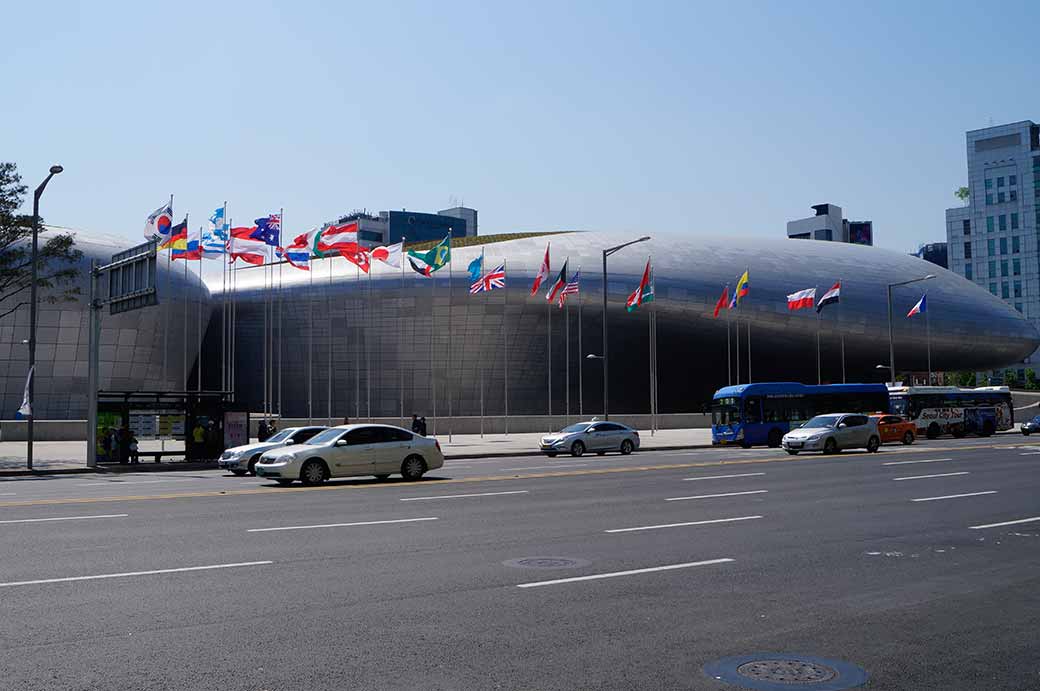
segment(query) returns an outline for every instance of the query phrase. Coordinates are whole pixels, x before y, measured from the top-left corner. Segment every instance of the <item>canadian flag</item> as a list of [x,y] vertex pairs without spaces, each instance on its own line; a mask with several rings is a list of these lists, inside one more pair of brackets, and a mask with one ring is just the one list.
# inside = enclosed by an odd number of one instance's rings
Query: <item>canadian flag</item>
[[536,294],[542,282],[548,277],[550,270],[550,259],[549,244],[547,243],[543,260],[540,268],[532,286],[531,291],[532,296]]

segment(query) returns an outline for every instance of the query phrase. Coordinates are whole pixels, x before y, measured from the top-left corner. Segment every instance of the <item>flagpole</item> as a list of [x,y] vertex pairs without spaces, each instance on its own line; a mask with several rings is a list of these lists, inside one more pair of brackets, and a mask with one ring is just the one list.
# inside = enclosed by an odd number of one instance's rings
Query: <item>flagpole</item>
[[[583,293],[579,283],[578,290],[578,306],[577,310],[578,320],[578,348],[579,352],[578,363],[578,388],[579,418],[583,418],[583,363],[584,357],[582,343],[582,313]],[[579,266],[578,272],[580,276],[581,267]]]
[[736,306],[737,313],[735,321],[735,370],[736,384],[739,386],[741,382],[740,371],[741,367],[740,348],[740,343],[741,337],[740,333],[739,302]]
[[[732,375],[732,370],[731,357],[732,353],[731,334],[731,311],[728,304],[726,306],[727,340],[727,385],[730,386],[733,384]],[[728,287],[728,283],[727,283],[724,291],[727,303],[729,301]]]
[[332,366],[333,333],[332,304],[333,272],[333,257],[323,255],[323,259],[328,261],[329,275],[329,279],[326,298],[329,332],[327,358],[327,422],[328,426],[332,427]]
[[237,316],[237,272],[233,264],[234,259],[231,255],[230,248],[231,241],[230,230],[233,224],[231,219],[228,219],[228,276],[230,291],[228,308],[229,318],[229,326],[228,335],[229,339],[228,356],[228,387],[232,394],[232,401],[236,399],[236,382],[235,377],[236,361],[235,352],[236,338],[235,332]]
[[569,302],[565,302],[564,314],[565,324],[565,422],[565,426],[569,425],[570,407],[570,388],[569,365],[570,361],[569,318]]
[[449,249],[449,259],[448,263],[449,271],[448,294],[448,337],[447,370],[449,375],[446,381],[446,391],[448,398],[448,426],[449,442],[452,442],[453,422],[453,382],[454,378],[452,370],[453,358],[453,333],[452,324],[453,306],[452,294],[453,262],[451,256],[451,238],[450,233],[448,237]]
[[749,314],[747,322],[747,354],[748,362],[747,371],[749,384],[753,383],[752,375],[751,346],[751,315]]
[[[840,338],[841,356],[842,378],[842,384],[846,383],[845,343],[845,335],[842,326],[841,314],[842,312],[839,303],[838,318],[837,316]],[[843,285],[843,279],[839,279],[839,286]]]
[[269,389],[270,366],[269,333],[270,326],[269,317],[269,299],[267,278],[269,270],[269,261],[262,265],[263,286],[261,291],[264,320],[263,325],[263,390],[262,413],[265,421],[269,419],[268,395]]
[[[484,434],[484,427],[485,405],[484,395],[485,383],[485,371],[484,358],[481,356],[480,367],[480,437],[483,438]],[[483,281],[483,274],[486,273],[484,248],[482,245],[481,252],[481,276],[480,280]],[[485,315],[487,311],[488,297],[489,290],[483,284]],[[481,339],[483,334],[481,333]]]
[[[360,302],[358,298],[360,291],[360,266],[355,262],[355,269],[356,267],[354,310],[355,330],[355,419],[360,421],[360,379],[361,373],[360,369],[361,363],[360,357],[361,339],[361,331],[362,319],[358,318],[361,308]],[[359,259],[356,255],[354,259]]]
[[546,300],[547,316],[547,389],[548,431],[551,433],[553,429],[552,418],[552,376],[551,321],[551,302]]
[[202,351],[202,334],[203,318],[202,320],[204,283],[203,274],[203,266],[201,242],[202,234],[200,228],[199,239],[199,288],[197,292],[198,297],[197,312],[197,355],[198,359],[197,368],[197,391],[202,392],[202,387],[203,354]]
[[[822,309],[817,309],[817,314],[816,350],[817,350],[816,356],[817,372],[818,385],[822,385],[821,356],[820,341],[822,317]],[[814,297],[819,287],[818,286],[814,287]]]
[[435,326],[435,273],[431,271],[429,275],[431,282],[430,335],[430,363],[431,378],[432,400],[433,434],[436,435],[437,412],[437,379],[434,336]]
[[307,407],[308,411],[308,424],[313,426],[313,290],[314,266],[310,239],[309,237],[308,248],[308,270],[309,278],[308,301],[308,319],[307,323],[308,341],[308,385],[307,387],[308,399]]
[[[648,323],[648,366],[649,384],[648,388],[649,400],[649,415],[651,436],[653,436],[654,404],[654,395],[653,388],[654,384],[653,367],[653,309],[651,304],[647,309]],[[642,287],[638,288],[642,298]]]
[[[397,367],[399,374],[399,395],[400,417],[400,426],[404,427],[405,422],[404,403],[404,378],[402,356],[402,338],[397,338]],[[404,249],[405,237],[401,237],[401,254],[399,258],[400,282],[400,290],[399,299],[397,303],[398,309],[398,323],[402,323],[401,314],[401,307],[405,290],[405,279],[404,264],[405,258]],[[412,342],[414,343],[414,319],[408,320],[412,322]]]
[[[283,362],[282,358],[283,336],[282,307],[282,294],[283,290],[282,281],[282,273],[285,261],[284,256],[278,265],[278,287],[277,294],[278,316],[278,344],[277,348],[278,364],[278,383],[277,390],[278,412],[279,420],[281,420],[283,412],[282,405],[282,396]],[[279,245],[283,244],[281,235],[284,223],[284,206],[279,211]]]
[[[366,416],[369,422],[372,422],[371,407],[371,377],[372,371],[370,357],[370,345],[367,330],[369,326],[368,321],[366,318],[365,329],[366,327],[365,340],[365,366],[366,388]],[[370,260],[367,275],[367,293],[365,302],[363,306],[366,313],[371,305],[371,294],[372,266]]]
[[[188,308],[189,292],[187,288],[187,272],[188,266],[187,261],[185,258],[183,268],[184,295],[183,304],[183,320],[182,363],[182,375],[183,391],[187,392],[189,376],[187,365],[188,321]],[[186,233],[187,231],[189,219],[186,213],[184,225]]]
[[[163,327],[163,347],[162,370],[162,388],[165,390],[168,385],[167,378],[168,343],[169,321],[169,307],[163,309],[164,326]],[[166,266],[166,280],[165,293],[168,297],[170,289],[171,263],[171,250],[167,247],[166,252],[167,259]],[[173,224],[173,201],[174,197],[171,193],[169,206],[171,215],[170,219],[171,227]]]
[[[509,340],[506,327],[507,319],[507,313],[509,290],[508,292],[508,284],[504,290],[503,303],[503,320],[502,324],[503,342],[504,384],[504,431],[507,436],[509,432],[509,362],[508,356],[509,348]],[[508,281],[508,277],[506,265],[507,261],[503,260],[503,271],[506,275],[505,280]]]
[[[925,306],[926,336],[927,357],[928,373],[928,385],[932,386],[932,368],[930,342],[930,320],[929,311],[926,302]],[[926,293],[925,295],[925,301],[926,299]]]

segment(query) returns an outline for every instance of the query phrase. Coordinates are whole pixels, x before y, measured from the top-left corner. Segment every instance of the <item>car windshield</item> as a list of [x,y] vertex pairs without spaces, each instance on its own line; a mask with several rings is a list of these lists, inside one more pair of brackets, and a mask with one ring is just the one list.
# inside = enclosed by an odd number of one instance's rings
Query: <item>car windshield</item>
[[811,419],[803,425],[803,428],[833,428],[841,417],[837,415],[821,415]]
[[579,423],[572,425],[568,426],[560,430],[560,433],[569,433],[582,432],[588,427],[590,423]]
[[286,440],[295,430],[295,428],[288,428],[281,431],[265,440],[265,442],[280,442]]
[[304,443],[308,445],[325,445],[335,440],[344,433],[345,429],[335,428],[331,428],[317,434],[313,437]]

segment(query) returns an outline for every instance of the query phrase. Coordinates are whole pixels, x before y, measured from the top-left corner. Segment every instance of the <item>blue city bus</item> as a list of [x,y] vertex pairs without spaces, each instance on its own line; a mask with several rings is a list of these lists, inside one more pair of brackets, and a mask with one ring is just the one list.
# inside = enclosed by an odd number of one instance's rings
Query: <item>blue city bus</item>
[[746,448],[755,445],[779,446],[783,435],[816,415],[836,412],[889,413],[889,392],[885,384],[854,384],[808,385],[791,382],[765,382],[724,387],[715,392],[712,403],[712,445],[736,444]]

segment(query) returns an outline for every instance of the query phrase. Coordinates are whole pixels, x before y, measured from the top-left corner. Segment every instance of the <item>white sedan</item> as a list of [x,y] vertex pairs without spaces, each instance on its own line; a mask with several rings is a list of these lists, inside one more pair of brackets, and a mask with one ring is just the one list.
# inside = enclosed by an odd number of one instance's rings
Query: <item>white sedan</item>
[[307,486],[320,485],[330,478],[372,475],[381,481],[398,472],[408,481],[419,480],[425,472],[443,467],[444,458],[437,440],[421,436],[395,426],[371,424],[354,424],[335,427],[321,432],[302,444],[265,453],[255,467],[257,477],[273,479],[285,486],[298,479]]

